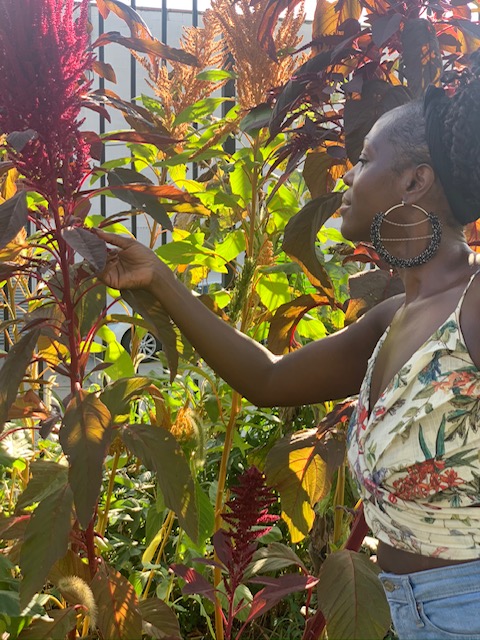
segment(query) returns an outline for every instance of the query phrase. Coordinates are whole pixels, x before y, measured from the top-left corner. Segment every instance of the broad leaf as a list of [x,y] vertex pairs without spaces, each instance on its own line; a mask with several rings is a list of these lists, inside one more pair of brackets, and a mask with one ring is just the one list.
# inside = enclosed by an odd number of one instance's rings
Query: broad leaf
[[111,416],[106,406],[93,394],[80,389],[67,406],[59,436],[62,447],[69,460],[69,480],[74,496],[76,510],[78,519],[83,528],[87,528],[93,516],[100,491],[102,479],[103,462],[108,451],[111,435]]
[[133,586],[119,573],[112,568],[105,565],[96,574],[90,585],[93,592],[98,609],[98,626],[105,640],[134,640],[142,637],[142,620],[136,595]]
[[79,322],[80,334],[84,339],[91,329],[98,321],[106,306],[106,287],[97,281],[97,286],[91,286],[95,280],[89,279],[85,279],[80,285],[76,292],[75,301],[75,309]]
[[175,126],[185,123],[200,122],[209,116],[213,114],[216,109],[223,104],[232,98],[217,98],[209,97],[200,100],[183,110],[175,119]]
[[312,429],[296,433],[279,440],[271,449],[266,459],[265,472],[269,484],[278,490],[281,499],[282,517],[288,525],[293,542],[299,542],[307,535],[312,526],[315,514],[313,508],[316,503],[330,491],[332,474],[344,460],[345,444],[340,436],[332,435],[324,437]]
[[248,567],[246,573],[246,578],[248,581],[248,577],[269,572],[275,572],[290,566],[295,565],[302,569],[303,573],[307,573],[307,569],[302,561],[293,550],[292,548],[284,544],[278,542],[274,542],[265,547],[261,547],[255,551],[252,561]]
[[196,57],[184,50],[171,47],[153,38],[127,37],[123,36],[118,32],[108,32],[102,34],[95,42],[92,47],[101,47],[111,43],[117,43],[127,48],[138,52],[145,53],[154,58],[158,57],[164,59],[169,60],[196,67],[200,66]]
[[433,24],[428,19],[419,18],[407,20],[401,34],[403,49],[402,61],[403,65],[403,72],[407,80],[409,89],[415,97],[420,97],[425,91],[428,85],[438,83],[442,72],[442,60],[440,48]]
[[215,591],[213,586],[198,572],[192,568],[181,564],[173,564],[169,567],[173,572],[185,580],[186,584],[182,589],[182,592],[187,595],[192,595],[199,594],[209,599],[210,601],[215,602]]
[[292,10],[301,0],[269,0],[269,1],[263,13],[261,21],[258,30],[257,37],[262,46],[273,60],[277,60],[277,54],[273,37],[273,33],[281,14],[282,14],[285,9]]
[[148,291],[140,289],[134,290],[121,290],[122,297],[132,308],[137,313],[148,323],[150,332],[158,338],[162,344],[162,349],[166,356],[170,371],[170,380],[173,382],[177,373],[178,365],[177,337],[172,323],[169,316],[164,309],[160,302],[152,299],[152,295]]
[[318,578],[309,575],[307,576],[296,574],[289,574],[274,578],[269,578],[267,586],[254,595],[247,621],[249,622],[259,617],[269,610],[284,598],[295,592],[307,589],[311,589],[318,584]]
[[334,640],[340,639],[344,640],[364,638],[371,640],[380,640],[384,638],[391,622],[388,604],[381,584],[378,578],[379,568],[369,560],[366,555],[346,550],[329,555],[321,567],[318,591],[319,601],[327,622],[327,629],[328,637]]
[[31,361],[34,349],[41,331],[38,328],[24,335],[9,351],[3,362],[0,372],[0,432],[2,431],[10,409],[16,398],[18,390],[27,368]]
[[88,564],[81,559],[78,554],[69,549],[66,554],[55,563],[48,574],[48,580],[56,585],[63,578],[71,576],[78,576],[88,584],[91,580],[91,576]]
[[18,635],[19,640],[64,640],[71,630],[75,628],[77,612],[72,606],[61,610],[52,610],[48,611],[48,617],[52,619],[51,621],[43,617],[40,619],[36,619]]
[[358,300],[364,303],[361,308],[361,313],[366,312],[380,302],[394,295],[398,295],[404,291],[403,283],[398,275],[392,276],[388,271],[381,269],[371,269],[354,275],[349,278],[349,288],[352,301]]
[[67,483],[41,502],[35,510],[27,526],[20,556],[20,565],[23,577],[20,587],[20,598],[23,608],[27,605],[35,593],[42,589],[51,567],[57,560],[65,555],[68,545],[69,535],[73,521],[73,496],[70,487]]
[[282,247],[287,254],[301,266],[312,284],[333,302],[335,298],[333,286],[325,270],[317,259],[315,246],[317,235],[321,228],[339,207],[342,199],[342,193],[331,193],[312,200],[306,205],[294,216],[290,220],[285,229],[285,233]]
[[1,204],[0,207],[0,248],[4,247],[16,237],[18,233],[22,230],[27,223],[28,217],[27,197],[25,191],[21,191]]
[[98,75],[103,78],[113,83],[116,83],[116,77],[115,72],[111,64],[103,62],[98,60],[94,60],[92,66],[93,71]]
[[37,459],[31,464],[30,469],[32,476],[29,481],[26,488],[18,499],[16,507],[17,511],[31,505],[36,502],[40,502],[65,485],[67,481],[68,469],[65,465],[61,465],[52,461]]
[[389,13],[381,15],[375,14],[370,14],[370,20],[372,24],[372,37],[374,44],[378,47],[382,47],[399,29],[404,19],[404,17],[399,13]]
[[100,395],[100,399],[110,412],[112,416],[112,421],[127,420],[128,418],[130,404],[132,400],[142,395],[151,383],[150,379],[145,377],[122,378],[115,381],[104,388]]
[[345,139],[348,158],[354,164],[358,161],[363,145],[364,139],[378,118],[386,112],[411,100],[411,96],[408,90],[400,85],[394,86],[382,80],[376,79],[363,82],[361,99],[347,99],[344,108],[344,117]]
[[344,174],[345,170],[345,163],[334,158],[324,150],[307,153],[302,174],[313,199],[331,192],[335,185],[336,180]]
[[123,20],[128,26],[132,35],[139,37],[153,38],[153,37],[147,25],[138,13],[130,6],[125,3],[118,0],[97,0],[97,5],[103,18],[106,19],[110,11]]
[[24,538],[25,532],[32,515],[24,515],[22,516],[4,518],[6,517],[0,517],[0,539],[5,540],[15,540]]
[[161,640],[164,638],[182,640],[178,621],[173,611],[166,603],[156,597],[143,600],[139,603],[139,608],[142,618],[142,622],[143,634],[151,638]]
[[93,267],[95,271],[100,272],[105,268],[107,257],[107,247],[105,241],[100,238],[93,233],[85,229],[76,227],[69,227],[62,230],[62,236],[66,243],[85,259]]
[[[104,134],[101,139],[103,141],[120,141],[128,143],[141,144],[152,144],[161,149],[166,149],[179,141],[168,135],[162,135],[154,131],[144,131],[128,130],[126,131],[121,131]],[[120,105],[118,103],[113,106],[120,109]]]
[[192,540],[196,543],[198,539],[199,524],[196,503],[195,486],[188,463],[178,443],[171,433],[162,427],[156,427],[142,424],[123,428],[121,434],[126,445],[143,463],[149,469],[156,472],[157,480],[163,495],[166,506],[175,512],[181,526]]
[[310,294],[306,294],[288,303],[281,305],[276,311],[270,325],[268,337],[268,348],[275,354],[285,354],[292,350],[295,346],[295,341],[294,336],[297,325],[305,314],[310,310],[318,306],[331,304],[330,300],[325,296]]

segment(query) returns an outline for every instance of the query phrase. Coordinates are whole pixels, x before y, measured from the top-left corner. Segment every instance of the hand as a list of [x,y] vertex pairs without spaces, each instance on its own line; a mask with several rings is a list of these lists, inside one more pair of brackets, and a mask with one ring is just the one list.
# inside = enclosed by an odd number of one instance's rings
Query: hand
[[109,250],[105,269],[97,275],[100,280],[109,287],[116,289],[148,289],[162,264],[159,259],[153,251],[133,238],[128,238],[112,233],[108,233],[98,229],[93,229],[96,235],[117,248]]

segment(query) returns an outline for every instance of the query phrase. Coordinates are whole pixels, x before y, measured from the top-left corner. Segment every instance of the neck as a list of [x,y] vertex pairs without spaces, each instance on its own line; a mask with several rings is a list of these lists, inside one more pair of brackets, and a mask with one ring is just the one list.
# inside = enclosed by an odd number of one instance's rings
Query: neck
[[469,263],[469,256],[471,252],[466,242],[462,228],[454,229],[444,226],[444,231],[438,251],[430,261],[418,267],[399,270],[399,274],[404,284],[406,299],[406,304],[421,298],[427,298],[436,293],[441,289],[447,289],[464,274],[469,272],[473,269]]

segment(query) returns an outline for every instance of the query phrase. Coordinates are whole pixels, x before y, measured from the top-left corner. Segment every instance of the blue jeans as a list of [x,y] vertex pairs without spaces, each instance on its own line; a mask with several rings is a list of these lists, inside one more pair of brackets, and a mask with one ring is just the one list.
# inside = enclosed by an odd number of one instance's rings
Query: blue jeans
[[402,575],[386,573],[379,574],[389,604],[395,629],[401,640],[480,640],[480,560],[466,563]]

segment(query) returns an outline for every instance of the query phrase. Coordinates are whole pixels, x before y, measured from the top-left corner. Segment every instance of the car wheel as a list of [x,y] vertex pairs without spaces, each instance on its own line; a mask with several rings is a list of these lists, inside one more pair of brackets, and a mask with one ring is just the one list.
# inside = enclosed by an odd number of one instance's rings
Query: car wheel
[[[140,341],[138,352],[143,356],[143,360],[146,361],[150,360],[154,357],[156,353],[162,349],[162,345],[154,335],[148,332],[143,335]],[[122,345],[128,353],[131,353],[131,348],[132,332],[130,328],[123,336],[121,340]]]

